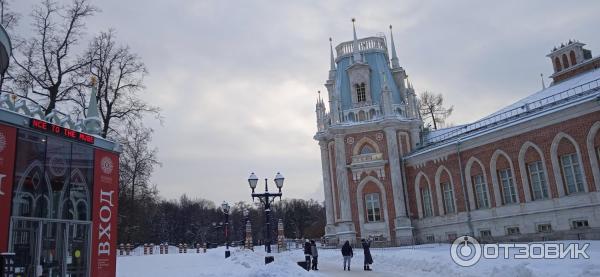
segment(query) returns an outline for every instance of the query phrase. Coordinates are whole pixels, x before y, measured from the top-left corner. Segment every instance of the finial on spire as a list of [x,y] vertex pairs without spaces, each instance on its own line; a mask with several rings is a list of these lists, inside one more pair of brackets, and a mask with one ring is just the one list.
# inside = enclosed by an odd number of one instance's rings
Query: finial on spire
[[334,57],[332,43],[332,39],[330,36],[329,40],[330,46],[330,71],[336,70],[335,62]]
[[352,18],[353,30],[353,55],[354,61],[355,63],[360,62],[361,62],[361,57],[359,53],[359,46],[356,33],[355,24],[355,18]]
[[390,33],[392,56],[391,60],[392,66],[393,69],[400,68],[399,61],[396,52],[394,40],[393,38],[392,25],[389,26],[390,30]]
[[542,88],[545,89],[546,89],[546,85],[545,85],[543,73],[541,73],[540,76],[541,76]]
[[92,134],[99,134],[102,126],[102,122],[100,118],[100,114],[98,106],[97,97],[96,78],[92,75],[91,82],[91,92],[87,112],[86,118],[84,120],[84,124],[86,132]]

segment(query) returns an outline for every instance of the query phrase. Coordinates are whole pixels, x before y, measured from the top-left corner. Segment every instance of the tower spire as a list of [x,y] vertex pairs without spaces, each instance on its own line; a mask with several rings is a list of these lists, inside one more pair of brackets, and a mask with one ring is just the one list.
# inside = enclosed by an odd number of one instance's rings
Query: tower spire
[[392,65],[392,69],[395,69],[400,67],[398,58],[396,52],[394,40],[393,38],[392,25],[390,25],[389,28],[390,28],[390,32],[392,56],[391,61]]
[[541,77],[542,89],[546,89],[546,86],[544,80],[543,73],[540,74]]
[[93,134],[99,134],[102,126],[102,122],[100,118],[98,105],[97,101],[97,97],[96,78],[92,76],[91,81],[91,91],[90,98],[88,106],[86,118],[84,120],[84,124],[86,132]]
[[330,36],[329,40],[330,44],[330,71],[336,70],[334,57],[332,43],[332,39]]
[[354,61],[355,63],[360,62],[361,62],[361,57],[359,53],[359,45],[357,39],[356,31],[355,26],[355,18],[352,18],[353,30],[353,55]]

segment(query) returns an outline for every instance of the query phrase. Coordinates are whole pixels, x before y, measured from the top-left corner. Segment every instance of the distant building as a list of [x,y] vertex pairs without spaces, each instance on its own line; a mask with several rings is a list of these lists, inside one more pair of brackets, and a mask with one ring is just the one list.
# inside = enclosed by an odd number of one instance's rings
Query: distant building
[[389,42],[383,35],[358,39],[355,30],[353,40],[339,44],[331,54],[329,77],[325,83],[328,93],[327,105],[320,97],[316,105],[318,131],[314,137],[320,144],[326,209],[326,238],[342,241],[370,237],[397,244],[453,240],[457,235],[470,234],[480,238],[511,239],[545,239],[578,238],[595,235],[594,228],[600,227],[600,172],[598,168],[600,152],[600,58],[594,58],[581,42],[571,41],[548,54],[555,68],[550,86],[473,123],[432,131],[425,130],[418,111],[418,99],[404,69],[400,66],[391,33]]

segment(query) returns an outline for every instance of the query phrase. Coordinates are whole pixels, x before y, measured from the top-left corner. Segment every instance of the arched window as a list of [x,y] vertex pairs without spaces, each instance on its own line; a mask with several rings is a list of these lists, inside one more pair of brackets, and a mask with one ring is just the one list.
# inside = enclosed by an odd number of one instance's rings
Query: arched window
[[490,205],[488,197],[488,192],[487,185],[484,178],[483,174],[478,174],[472,177],[472,182],[474,187],[476,202],[476,207],[477,209],[488,208],[491,206]]
[[366,119],[366,115],[364,111],[362,109],[360,112],[359,110],[358,117],[358,121],[365,121]]
[[357,97],[357,102],[366,102],[366,90],[365,83],[360,83],[362,84],[355,84],[355,86]]
[[442,184],[443,196],[445,212],[447,214],[451,213],[455,213],[456,211],[454,204],[454,199],[453,190],[452,186],[450,182],[446,182]]
[[367,142],[361,149],[360,153],[361,155],[364,154],[368,154],[375,153],[375,151]]
[[522,179],[525,196],[525,201],[546,199],[550,197],[549,185],[542,151],[537,145],[528,141],[523,144],[519,153],[519,166]]
[[503,204],[509,204],[518,203],[517,192],[513,173],[511,164],[508,158],[505,154],[501,154],[497,156],[496,165],[496,172],[500,189]]
[[567,57],[566,54],[563,54],[562,57],[562,62],[565,69],[569,67],[569,62]]
[[575,65],[576,63],[576,58],[575,53],[573,50],[569,52],[571,53],[569,54],[570,58],[571,65]]
[[429,217],[433,216],[433,211],[432,206],[431,195],[429,189],[429,188],[424,187],[426,188],[421,188],[421,192],[423,209],[423,217]]
[[560,59],[557,57],[555,57],[554,61],[555,71],[558,72],[562,70],[562,65],[561,67]]
[[572,141],[564,136],[559,142],[557,148],[558,162],[560,166],[560,171],[566,194],[570,194],[585,191],[581,164],[580,161],[579,152]]
[[527,164],[528,174],[529,172],[529,179],[531,186],[533,194],[533,200],[537,200],[544,199],[548,198],[549,196],[548,188],[545,179],[545,174],[541,160],[538,160]]
[[365,201],[367,212],[367,220],[370,222],[374,222],[381,221],[381,210],[380,206],[379,193],[371,193],[365,195]]

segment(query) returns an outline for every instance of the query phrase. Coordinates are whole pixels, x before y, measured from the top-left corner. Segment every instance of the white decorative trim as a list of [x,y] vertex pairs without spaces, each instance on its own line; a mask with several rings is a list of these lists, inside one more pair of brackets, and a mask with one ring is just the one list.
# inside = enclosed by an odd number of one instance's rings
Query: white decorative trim
[[555,181],[559,197],[565,196],[566,194],[564,183],[563,184],[562,172],[557,152],[560,141],[564,138],[574,145],[577,154],[581,172],[579,173],[581,174],[585,192],[589,191],[586,178],[583,164],[581,156],[581,152],[579,147],[577,143],[572,137],[567,134],[563,132],[559,132],[555,137],[552,142],[550,150],[552,163],[553,171],[555,177]]
[[[424,218],[424,213],[422,205],[421,195],[420,190],[420,186],[421,178],[425,178],[430,194],[430,198],[431,196],[431,184],[429,181],[427,176],[421,170],[417,175],[415,179],[415,192],[418,215],[418,219]],[[433,208],[433,204],[431,208],[433,213]]]
[[594,145],[594,139],[596,135],[600,129],[600,121],[596,121],[591,127],[587,137],[586,144],[590,161],[590,163],[592,170],[593,177],[595,184],[596,191],[600,191],[600,171],[597,154]]
[[550,189],[550,185],[546,163],[543,152],[539,146],[530,141],[526,141],[522,146],[519,152],[518,161],[519,167],[524,193],[525,198],[525,202],[533,201],[533,196],[530,190],[529,176],[527,168],[527,164],[525,162],[525,156],[527,151],[530,147],[534,149],[538,154],[541,160],[544,173],[544,177],[548,191],[548,198],[552,198],[552,192]]
[[491,203],[490,190],[488,182],[487,175],[484,164],[480,160],[473,156],[467,161],[465,169],[465,176],[469,201],[470,210],[477,210],[476,200],[475,193],[473,187],[471,169],[474,163],[477,163],[481,169],[484,180],[486,187],[486,192],[488,200],[489,207],[491,207]]
[[389,220],[387,202],[387,196],[385,188],[383,184],[377,179],[371,176],[367,176],[358,184],[356,192],[357,202],[357,207],[359,220],[359,224],[362,236],[365,237],[365,224],[369,224],[369,222],[365,222],[365,208],[363,201],[364,195],[362,191],[368,182],[373,182],[378,188],[380,192],[380,202],[382,203],[383,215],[384,219],[383,223],[385,223],[385,228],[384,232],[387,238],[390,238],[389,227]]
[[368,137],[364,137],[359,140],[358,140],[353,148],[352,154],[353,156],[358,155],[360,155],[360,151],[364,144],[368,144],[374,148],[372,149],[376,152],[374,153],[381,153],[381,151],[378,144],[370,138]]
[[517,182],[516,181],[514,167],[509,155],[501,149],[497,149],[493,154],[491,158],[490,165],[490,173],[492,178],[492,182],[494,187],[494,192],[496,207],[504,205],[500,188],[499,179],[498,181],[497,165],[496,167],[498,157],[501,155],[505,157],[508,160],[511,172],[511,176],[513,180],[515,188],[517,195],[517,202],[520,203],[520,195]]
[[445,215],[445,205],[443,197],[443,189],[441,186],[441,181],[440,183],[442,171],[443,172],[444,170],[448,174],[450,185],[452,188],[452,196],[454,204],[455,213],[459,212],[458,211],[457,208],[455,189],[452,176],[449,170],[443,165],[439,166],[436,172],[435,179],[435,183],[437,200],[439,213],[440,216]]

